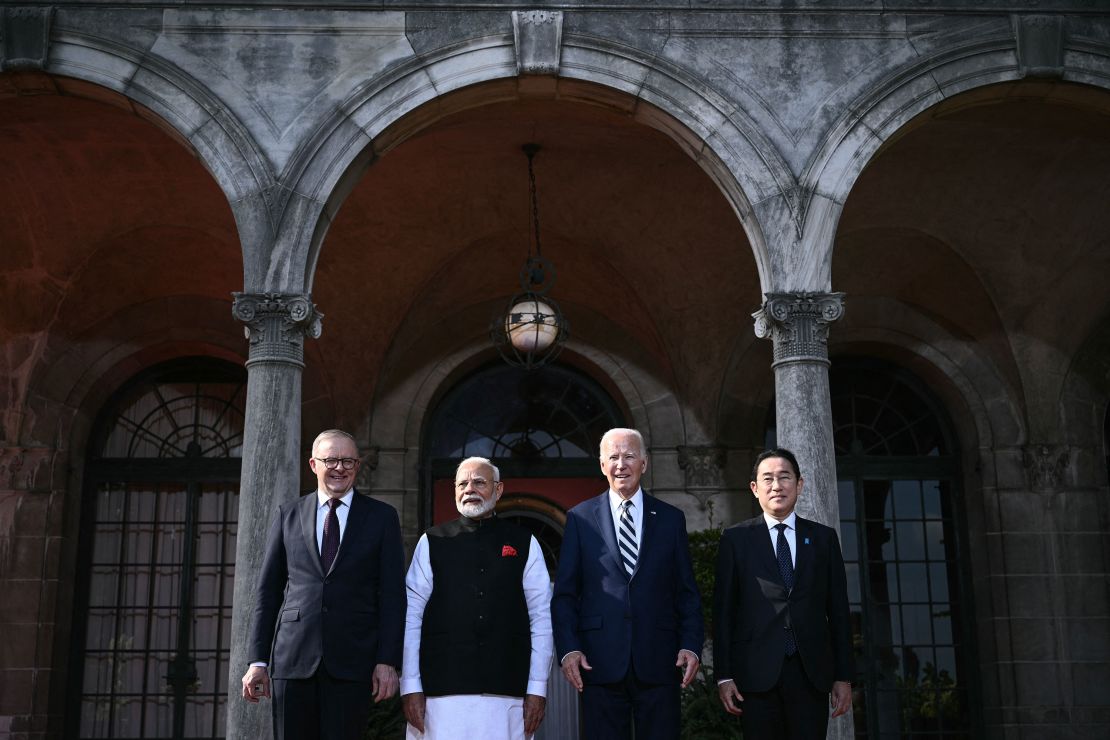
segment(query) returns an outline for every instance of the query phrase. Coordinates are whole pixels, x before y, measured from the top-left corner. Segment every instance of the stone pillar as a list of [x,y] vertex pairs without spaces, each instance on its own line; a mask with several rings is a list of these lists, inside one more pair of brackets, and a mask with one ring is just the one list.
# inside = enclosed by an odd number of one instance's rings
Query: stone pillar
[[[761,338],[771,338],[774,344],[772,368],[775,372],[777,441],[779,445],[794,452],[799,461],[805,484],[797,509],[800,515],[839,529],[839,513],[831,405],[828,376],[827,338],[830,324],[843,314],[843,293],[799,293],[769,293],[763,308],[754,314],[756,335]],[[848,714],[830,723],[827,738],[848,740],[855,736],[852,715]]]
[[228,704],[227,738],[267,738],[271,736],[270,706],[266,700],[254,705],[242,700],[240,679],[247,669],[247,651],[255,589],[270,523],[279,505],[298,496],[302,464],[300,447],[301,387],[304,336],[319,337],[322,317],[308,296],[271,293],[261,294],[234,293],[233,315],[245,324],[245,333],[249,341],[248,378],[236,551]]

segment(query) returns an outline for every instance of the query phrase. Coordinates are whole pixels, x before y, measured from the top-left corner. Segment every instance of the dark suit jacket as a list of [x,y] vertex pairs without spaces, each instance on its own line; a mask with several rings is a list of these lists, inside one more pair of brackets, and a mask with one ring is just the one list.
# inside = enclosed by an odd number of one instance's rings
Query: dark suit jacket
[[834,680],[850,681],[853,673],[851,631],[844,566],[838,537],[834,529],[797,516],[796,525],[795,587],[787,594],[763,515],[725,529],[720,542],[714,597],[714,657],[716,680],[734,679],[741,694],[747,691],[768,691],[777,683],[785,655],[786,641],[784,626],[792,623],[800,657],[807,675],[817,690],[828,691]]
[[376,664],[401,665],[406,601],[399,519],[393,507],[358,494],[353,495],[341,546],[328,574],[323,572],[316,540],[316,492],[281,507],[269,534],[257,589],[249,654],[251,662],[268,661],[271,678],[298,679],[311,677],[322,662],[333,678],[370,682]]
[[679,649],[687,649],[700,656],[704,637],[699,594],[695,583],[688,546],[685,518],[681,510],[645,494],[643,523],[636,571],[630,579],[619,557],[608,491],[569,510],[554,588],[552,614],[557,660],[574,650],[582,651],[594,670],[581,672],[586,683],[613,683],[623,679],[631,666],[641,681],[660,684],[677,683],[679,676],[675,663]]

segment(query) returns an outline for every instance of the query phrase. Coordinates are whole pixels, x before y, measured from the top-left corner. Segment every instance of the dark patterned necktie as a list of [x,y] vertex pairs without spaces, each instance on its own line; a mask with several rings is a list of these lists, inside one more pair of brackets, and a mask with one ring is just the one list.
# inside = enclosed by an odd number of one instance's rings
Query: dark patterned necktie
[[339,549],[340,541],[340,529],[337,509],[341,501],[335,498],[328,498],[329,511],[324,519],[323,538],[321,552],[321,562],[324,573],[328,573]]
[[635,570],[638,548],[637,539],[634,522],[631,515],[630,509],[632,505],[632,501],[624,501],[622,505],[622,510],[619,520],[619,546],[621,558],[627,573],[631,577]]
[[[777,561],[784,584],[788,592],[794,587],[794,570],[789,545],[786,538],[787,525],[780,523],[774,527],[778,532],[776,546]],[[786,655],[791,656],[798,650],[793,630],[788,628],[787,633]]]

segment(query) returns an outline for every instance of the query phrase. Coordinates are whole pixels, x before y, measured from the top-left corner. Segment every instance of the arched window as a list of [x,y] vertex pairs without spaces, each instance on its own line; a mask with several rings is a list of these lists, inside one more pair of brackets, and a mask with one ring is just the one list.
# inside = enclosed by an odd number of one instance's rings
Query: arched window
[[599,437],[621,417],[614,403],[595,381],[572,369],[556,365],[528,371],[508,366],[490,367],[467,378],[449,392],[438,407],[429,432],[429,452],[433,459],[458,460],[475,455],[512,463],[515,468],[540,467],[540,461],[579,459],[596,460]]
[[105,407],[94,428],[86,472],[81,544],[82,552],[72,680],[81,710],[70,717],[67,738],[216,738],[224,735],[236,528],[246,378],[243,368],[199,357],[159,366],[135,378]]
[[562,535],[566,509],[603,489],[597,451],[601,436],[610,428],[626,425],[616,404],[598,383],[580,371],[561,365],[551,365],[529,371],[501,364],[488,366],[465,378],[447,392],[428,418],[425,449],[425,473],[430,489],[424,516],[425,524],[439,523],[458,516],[453,501],[453,476],[458,463],[467,456],[489,457],[500,469],[507,488],[497,511],[533,532],[542,546],[550,568],[554,568]]
[[854,623],[858,673],[855,716],[857,738],[972,737],[976,725],[969,614],[960,559],[961,515],[957,490],[956,445],[942,409],[914,377],[888,365],[862,360],[834,360],[830,373],[842,537]]

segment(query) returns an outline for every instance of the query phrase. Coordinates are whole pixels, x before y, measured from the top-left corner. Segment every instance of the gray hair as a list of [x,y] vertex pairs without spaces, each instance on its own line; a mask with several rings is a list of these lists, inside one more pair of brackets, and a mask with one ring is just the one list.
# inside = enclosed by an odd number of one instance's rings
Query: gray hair
[[358,445],[353,435],[345,431],[337,429],[330,429],[319,433],[313,442],[312,447],[312,453],[315,457],[319,445],[324,439],[340,437],[348,439],[353,443],[357,454],[358,450]]
[[488,458],[477,456],[471,456],[461,461],[456,469],[456,479],[459,471],[465,465],[477,463],[489,467],[493,472],[493,482],[496,483],[500,481],[500,471]]
[[646,456],[646,446],[642,435],[638,430],[629,428],[614,428],[607,431],[602,437],[599,446],[599,457],[604,457],[604,448],[607,442],[618,436],[631,436],[636,440],[641,454]]

